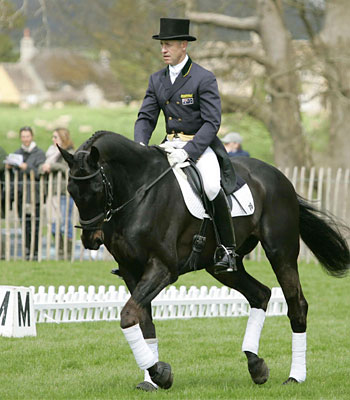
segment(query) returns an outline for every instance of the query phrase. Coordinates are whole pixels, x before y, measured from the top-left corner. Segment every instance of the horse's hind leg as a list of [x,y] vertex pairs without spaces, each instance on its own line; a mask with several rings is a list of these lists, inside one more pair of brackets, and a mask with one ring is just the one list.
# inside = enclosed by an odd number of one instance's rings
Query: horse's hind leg
[[[308,304],[303,294],[299,278],[297,259],[299,251],[299,235],[296,220],[286,219],[283,224],[279,221],[270,221],[270,226],[274,226],[274,230],[269,230],[265,238],[262,242],[266,255],[270,262],[282,289],[288,306],[288,316],[292,330],[292,360],[289,378],[283,383],[296,382],[303,382],[306,378],[306,331]],[[293,215],[292,210],[289,211]]]
[[262,384],[266,382],[269,376],[269,370],[264,360],[258,356],[259,342],[265,318],[266,309],[271,295],[270,289],[255,279],[245,271],[242,260],[242,256],[236,259],[238,271],[234,273],[224,273],[217,275],[210,269],[207,270],[210,273],[223,284],[236,290],[243,294],[249,302],[251,309],[242,346],[242,351],[246,354],[248,362],[248,367],[252,380],[257,384]]

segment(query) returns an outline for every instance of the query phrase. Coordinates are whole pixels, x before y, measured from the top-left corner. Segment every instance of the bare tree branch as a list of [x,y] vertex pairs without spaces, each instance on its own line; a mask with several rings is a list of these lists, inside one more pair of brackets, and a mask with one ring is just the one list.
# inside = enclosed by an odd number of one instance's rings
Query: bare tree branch
[[221,95],[223,107],[222,108],[223,112],[229,112],[240,111],[248,114],[258,119],[263,122],[268,127],[271,119],[271,111],[269,106],[260,101],[253,97],[242,96],[234,95]]
[[245,30],[257,32],[259,31],[259,22],[258,18],[254,16],[250,17],[242,18],[233,17],[221,14],[187,11],[186,16],[193,22],[204,24],[214,25],[214,26],[240,30]]
[[[23,16],[26,13],[28,4],[28,0],[23,0],[22,3],[22,4],[12,15],[8,15],[4,14],[1,12],[0,14],[0,18],[1,22],[5,22],[8,24],[9,28],[13,28],[13,25],[17,17],[18,17],[22,14]],[[0,0],[0,7],[3,8],[4,8],[4,1],[2,0]]]
[[221,58],[223,57],[228,58],[245,58],[243,57],[249,58],[265,67],[273,67],[269,60],[263,55],[261,53],[256,47],[244,47],[234,48],[233,47],[229,48],[222,49],[216,48],[212,48],[200,50],[196,55],[196,58],[200,59]]
[[47,9],[46,0],[39,0],[40,8],[39,7],[35,14],[37,15],[41,14],[42,21],[45,32],[45,43],[46,47],[50,47],[51,43],[51,32],[50,27],[48,22]]

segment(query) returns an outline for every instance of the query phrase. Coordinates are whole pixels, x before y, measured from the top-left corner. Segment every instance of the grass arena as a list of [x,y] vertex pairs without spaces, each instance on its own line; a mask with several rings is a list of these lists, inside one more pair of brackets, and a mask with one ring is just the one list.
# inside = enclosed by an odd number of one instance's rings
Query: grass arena
[[[270,377],[267,383],[260,386],[253,383],[246,368],[246,360],[241,348],[247,317],[227,318],[200,318],[185,320],[156,321],[161,358],[171,361],[174,374],[174,384],[169,391],[159,390],[153,395],[160,399],[342,399],[349,397],[350,385],[348,374],[350,368],[348,295],[350,287],[350,279],[336,279],[325,274],[318,264],[301,262],[299,266],[300,277],[304,292],[309,302],[307,365],[308,378],[304,383],[297,385],[281,385],[289,371],[291,350],[289,322],[287,316],[267,317],[261,337],[259,353],[266,361],[270,369]],[[134,386],[144,378],[137,365],[117,322],[86,322],[66,324],[37,324],[37,337],[15,338],[0,337],[0,399],[138,399],[151,395],[136,390]],[[1,284],[23,286],[96,285],[123,285],[123,281],[109,273],[116,263],[103,261],[77,262],[8,262],[0,261]],[[247,271],[271,288],[279,285],[268,263],[264,261],[258,263],[246,260]],[[175,286],[219,286],[218,282],[202,270],[180,277]]]

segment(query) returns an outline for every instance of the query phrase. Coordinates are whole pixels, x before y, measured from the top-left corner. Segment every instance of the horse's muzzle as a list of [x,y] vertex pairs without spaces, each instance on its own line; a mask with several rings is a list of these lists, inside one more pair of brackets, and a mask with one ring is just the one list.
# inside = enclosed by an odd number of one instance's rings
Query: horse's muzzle
[[81,237],[82,242],[84,247],[87,249],[94,250],[98,250],[100,246],[104,243],[104,235],[102,230],[91,231],[87,230],[83,230]]

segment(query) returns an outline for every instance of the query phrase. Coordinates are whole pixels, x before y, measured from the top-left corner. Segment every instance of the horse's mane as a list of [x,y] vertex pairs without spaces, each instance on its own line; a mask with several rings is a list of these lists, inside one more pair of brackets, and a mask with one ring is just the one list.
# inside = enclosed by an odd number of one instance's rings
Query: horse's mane
[[80,149],[81,150],[86,150],[90,149],[93,144],[94,144],[96,140],[103,136],[107,134],[111,134],[113,132],[105,131],[96,131],[90,138],[83,143]]
[[[122,135],[109,131],[100,130],[102,131],[97,131],[87,140],[80,146],[76,154],[78,163],[82,167],[86,156],[86,152],[90,150],[92,146],[96,146],[105,160],[110,160],[117,159],[123,162],[127,161],[129,163],[133,161],[133,159],[139,161],[154,158],[155,155],[154,150],[149,147],[143,147],[138,145],[138,144]],[[132,152],[136,157],[129,157]],[[152,157],[150,153],[152,153]]]

